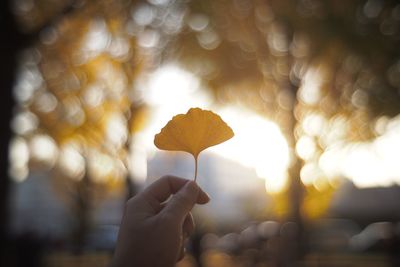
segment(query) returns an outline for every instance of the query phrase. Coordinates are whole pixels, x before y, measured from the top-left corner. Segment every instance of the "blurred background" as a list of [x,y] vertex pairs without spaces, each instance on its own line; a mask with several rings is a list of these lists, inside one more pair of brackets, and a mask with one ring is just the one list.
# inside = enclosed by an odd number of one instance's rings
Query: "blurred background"
[[200,156],[198,182],[211,195],[212,203],[194,209],[197,228],[189,243],[187,256],[177,267],[306,266],[400,266],[400,2],[393,0],[324,0],[182,0],[9,0],[0,3],[1,50],[0,179],[0,266],[107,266],[111,258],[125,201],[161,175],[172,174],[192,179],[195,163],[189,154],[158,151],[153,144],[153,138],[173,115],[186,112],[191,106],[215,111],[234,129],[235,137],[227,142],[204,151]]

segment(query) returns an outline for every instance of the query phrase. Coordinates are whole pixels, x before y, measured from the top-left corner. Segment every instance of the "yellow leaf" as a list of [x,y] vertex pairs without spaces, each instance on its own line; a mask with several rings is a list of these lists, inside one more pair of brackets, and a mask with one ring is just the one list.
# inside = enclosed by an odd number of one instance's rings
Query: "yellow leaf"
[[221,143],[228,140],[234,136],[232,129],[222,120],[220,116],[210,111],[197,108],[192,108],[185,114],[179,114],[173,117],[162,129],[160,133],[156,134],[154,141],[154,143],[159,149],[173,151],[184,151],[192,154],[195,159],[195,180],[197,176],[197,160],[199,153],[207,148]]

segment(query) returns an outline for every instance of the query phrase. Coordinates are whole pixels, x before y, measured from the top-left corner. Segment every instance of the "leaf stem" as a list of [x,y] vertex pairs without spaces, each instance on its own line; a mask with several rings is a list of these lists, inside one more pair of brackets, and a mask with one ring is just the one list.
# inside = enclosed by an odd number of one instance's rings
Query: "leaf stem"
[[196,156],[195,161],[195,173],[194,180],[196,183],[198,168],[198,161]]

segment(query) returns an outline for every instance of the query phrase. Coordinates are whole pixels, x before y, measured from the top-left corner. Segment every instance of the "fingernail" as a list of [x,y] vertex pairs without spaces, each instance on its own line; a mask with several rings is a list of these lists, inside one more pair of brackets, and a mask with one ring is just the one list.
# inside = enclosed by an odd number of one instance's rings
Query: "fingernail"
[[209,194],[202,190],[201,190],[205,197],[207,198],[205,199],[207,203],[208,201],[209,203],[210,199],[211,199]]
[[[186,191],[187,190],[188,190],[194,193],[195,191],[198,193],[200,193],[201,190],[201,194],[204,195],[205,199],[204,199],[207,204],[211,199],[208,193],[207,193],[201,188],[199,186],[196,182],[192,181],[190,181],[186,183],[184,187]],[[188,188],[185,188],[186,187]]]

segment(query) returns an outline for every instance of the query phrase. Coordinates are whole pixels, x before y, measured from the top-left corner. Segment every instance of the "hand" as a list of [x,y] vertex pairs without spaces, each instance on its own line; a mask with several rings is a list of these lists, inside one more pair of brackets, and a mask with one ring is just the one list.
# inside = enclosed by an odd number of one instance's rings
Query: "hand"
[[142,192],[138,194],[127,202],[119,232],[117,244],[111,266],[116,267],[171,267],[184,256],[184,245],[186,238],[192,234],[194,230],[194,223],[192,215],[190,212],[195,204],[205,204],[210,200],[207,194],[201,190],[195,182],[180,178],[171,176],[164,176],[152,184]]

